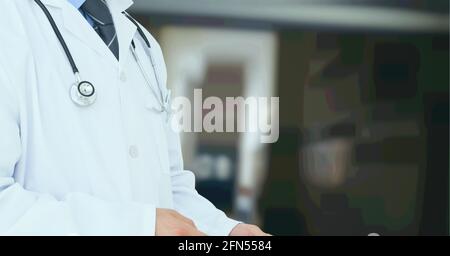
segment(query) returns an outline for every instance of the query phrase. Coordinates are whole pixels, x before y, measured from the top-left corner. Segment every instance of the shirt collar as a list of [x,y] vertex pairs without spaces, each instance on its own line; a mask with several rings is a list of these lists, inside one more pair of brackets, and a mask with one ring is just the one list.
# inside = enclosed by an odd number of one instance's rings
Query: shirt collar
[[83,5],[86,0],[67,0],[77,9],[78,9]]

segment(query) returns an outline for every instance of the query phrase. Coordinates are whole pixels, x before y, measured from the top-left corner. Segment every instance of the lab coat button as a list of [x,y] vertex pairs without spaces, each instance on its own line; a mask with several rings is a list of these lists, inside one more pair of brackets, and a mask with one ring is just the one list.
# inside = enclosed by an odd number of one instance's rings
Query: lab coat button
[[129,153],[130,157],[136,159],[134,158],[138,158],[139,154],[139,152],[137,146],[130,146],[129,151]]
[[121,72],[120,76],[120,80],[123,82],[126,82],[127,80],[127,78],[125,72]]

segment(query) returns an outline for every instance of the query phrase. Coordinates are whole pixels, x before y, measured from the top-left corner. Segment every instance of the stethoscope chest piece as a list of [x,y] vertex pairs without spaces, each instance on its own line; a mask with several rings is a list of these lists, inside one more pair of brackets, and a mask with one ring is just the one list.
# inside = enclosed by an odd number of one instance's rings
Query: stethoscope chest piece
[[85,81],[81,81],[83,82],[78,82],[73,85],[70,90],[70,95],[73,102],[77,105],[82,107],[86,107],[91,105],[95,103],[97,96],[97,94],[95,88],[92,84],[92,83]]

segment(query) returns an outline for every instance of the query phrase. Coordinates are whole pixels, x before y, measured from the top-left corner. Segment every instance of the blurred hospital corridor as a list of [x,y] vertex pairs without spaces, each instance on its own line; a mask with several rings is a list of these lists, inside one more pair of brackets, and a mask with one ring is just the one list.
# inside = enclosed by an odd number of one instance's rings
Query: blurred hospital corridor
[[[268,232],[277,235],[366,235],[372,233],[383,235],[449,235],[449,126],[449,0],[393,0],[389,1],[311,0],[248,0],[244,1],[230,0],[207,1],[203,0],[136,0],[131,12],[157,39],[163,51],[168,73],[167,85],[174,95],[193,99],[195,89],[202,89],[203,97],[216,97],[223,100],[227,97],[279,97],[279,137],[276,143],[260,143],[261,131],[239,133],[235,132],[215,133],[206,131],[181,133],[181,139],[185,168],[194,172],[198,191],[233,218],[258,225]],[[247,110],[250,124],[255,113]]]

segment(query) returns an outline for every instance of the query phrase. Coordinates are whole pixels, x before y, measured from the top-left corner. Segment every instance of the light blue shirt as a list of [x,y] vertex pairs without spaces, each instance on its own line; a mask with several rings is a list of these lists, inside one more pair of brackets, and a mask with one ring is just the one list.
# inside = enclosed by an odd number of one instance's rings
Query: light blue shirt
[[73,6],[81,12],[91,26],[94,26],[94,21],[79,8],[84,4],[84,2],[87,0],[68,0]]
[[77,9],[78,9],[83,5],[86,0],[67,0]]

